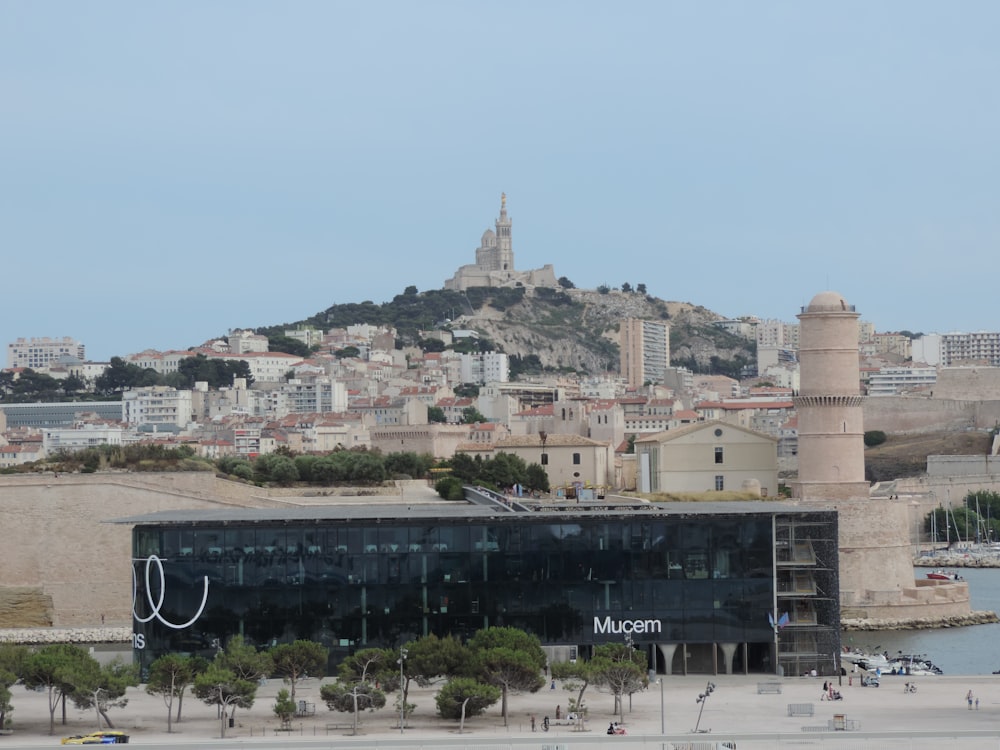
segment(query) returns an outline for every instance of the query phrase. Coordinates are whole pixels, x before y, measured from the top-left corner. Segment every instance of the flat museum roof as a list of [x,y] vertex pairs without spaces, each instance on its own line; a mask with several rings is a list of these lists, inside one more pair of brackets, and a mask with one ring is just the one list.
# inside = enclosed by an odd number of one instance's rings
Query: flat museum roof
[[112,519],[111,523],[137,525],[251,525],[264,524],[371,520],[375,522],[423,519],[465,519],[471,521],[527,519],[543,519],[553,522],[564,522],[570,518],[645,518],[686,516],[802,514],[833,511],[829,509],[777,501],[652,503],[638,507],[630,504],[615,508],[616,502],[592,501],[588,504],[564,506],[527,513],[501,512],[495,508],[463,503],[418,504],[408,505],[403,503],[354,505],[295,506],[276,508],[225,508],[205,510],[172,510]]

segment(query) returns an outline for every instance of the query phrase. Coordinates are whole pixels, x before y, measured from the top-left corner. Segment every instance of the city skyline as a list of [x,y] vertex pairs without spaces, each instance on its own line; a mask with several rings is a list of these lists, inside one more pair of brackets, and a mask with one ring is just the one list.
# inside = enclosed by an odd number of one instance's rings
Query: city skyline
[[581,288],[643,283],[654,297],[698,304],[729,318],[750,314],[789,322],[819,290],[837,290],[881,331],[939,332],[992,330],[990,261],[996,255],[1000,104],[990,95],[1000,62],[993,36],[1000,8],[982,1],[951,8],[930,2],[734,5],[556,3],[300,4],[288,7],[224,1],[207,6],[105,2],[58,8],[16,1],[0,8],[0,68],[3,72],[0,209],[6,260],[2,340],[71,336],[97,361],[148,348],[181,350],[234,329],[292,323],[341,302],[386,302],[409,286],[439,290],[458,267],[472,262],[481,235],[496,219],[501,191],[507,193],[518,270],[550,265]]

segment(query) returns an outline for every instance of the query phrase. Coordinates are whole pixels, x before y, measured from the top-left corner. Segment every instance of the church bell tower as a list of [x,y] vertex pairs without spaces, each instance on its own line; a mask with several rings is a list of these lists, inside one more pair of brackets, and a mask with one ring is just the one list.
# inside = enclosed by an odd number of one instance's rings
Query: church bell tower
[[495,269],[504,273],[511,273],[515,268],[512,248],[511,221],[508,217],[506,207],[506,194],[502,192],[500,215],[495,224],[497,255],[496,253],[497,263]]

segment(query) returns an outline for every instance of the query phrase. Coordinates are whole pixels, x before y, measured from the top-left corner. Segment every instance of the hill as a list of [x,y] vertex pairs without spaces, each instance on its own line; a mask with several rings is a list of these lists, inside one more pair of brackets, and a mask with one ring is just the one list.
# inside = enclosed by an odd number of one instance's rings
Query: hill
[[671,361],[697,372],[739,376],[742,366],[755,362],[755,345],[712,325],[724,317],[691,303],[665,301],[637,292],[605,289],[597,290],[534,288],[475,288],[464,291],[436,290],[419,293],[412,286],[389,302],[377,305],[369,301],[335,305],[301,322],[257,329],[259,334],[279,336],[292,325],[310,325],[324,329],[363,323],[394,326],[403,345],[431,346],[419,333],[437,328],[475,330],[480,336],[479,350],[503,351],[512,357],[512,372],[574,372],[584,375],[619,371],[618,330],[622,319],[628,317],[669,321],[671,328]]

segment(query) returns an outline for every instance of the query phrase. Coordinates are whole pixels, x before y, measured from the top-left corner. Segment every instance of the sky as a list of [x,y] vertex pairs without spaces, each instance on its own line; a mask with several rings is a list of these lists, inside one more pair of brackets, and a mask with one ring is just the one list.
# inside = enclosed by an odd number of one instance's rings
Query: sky
[[549,265],[580,288],[644,283],[653,296],[702,305],[726,317],[753,315],[790,321],[820,290],[837,290],[881,331],[933,332],[995,330],[1000,208],[1000,4],[989,1],[686,2],[526,1],[316,2],[141,2],[6,0],[0,4],[0,340],[68,336],[81,341],[94,361],[148,349],[185,349],[239,328],[293,323],[339,303],[390,300],[406,288],[440,289],[460,265],[472,263],[483,232],[494,225],[505,192],[519,271]]

